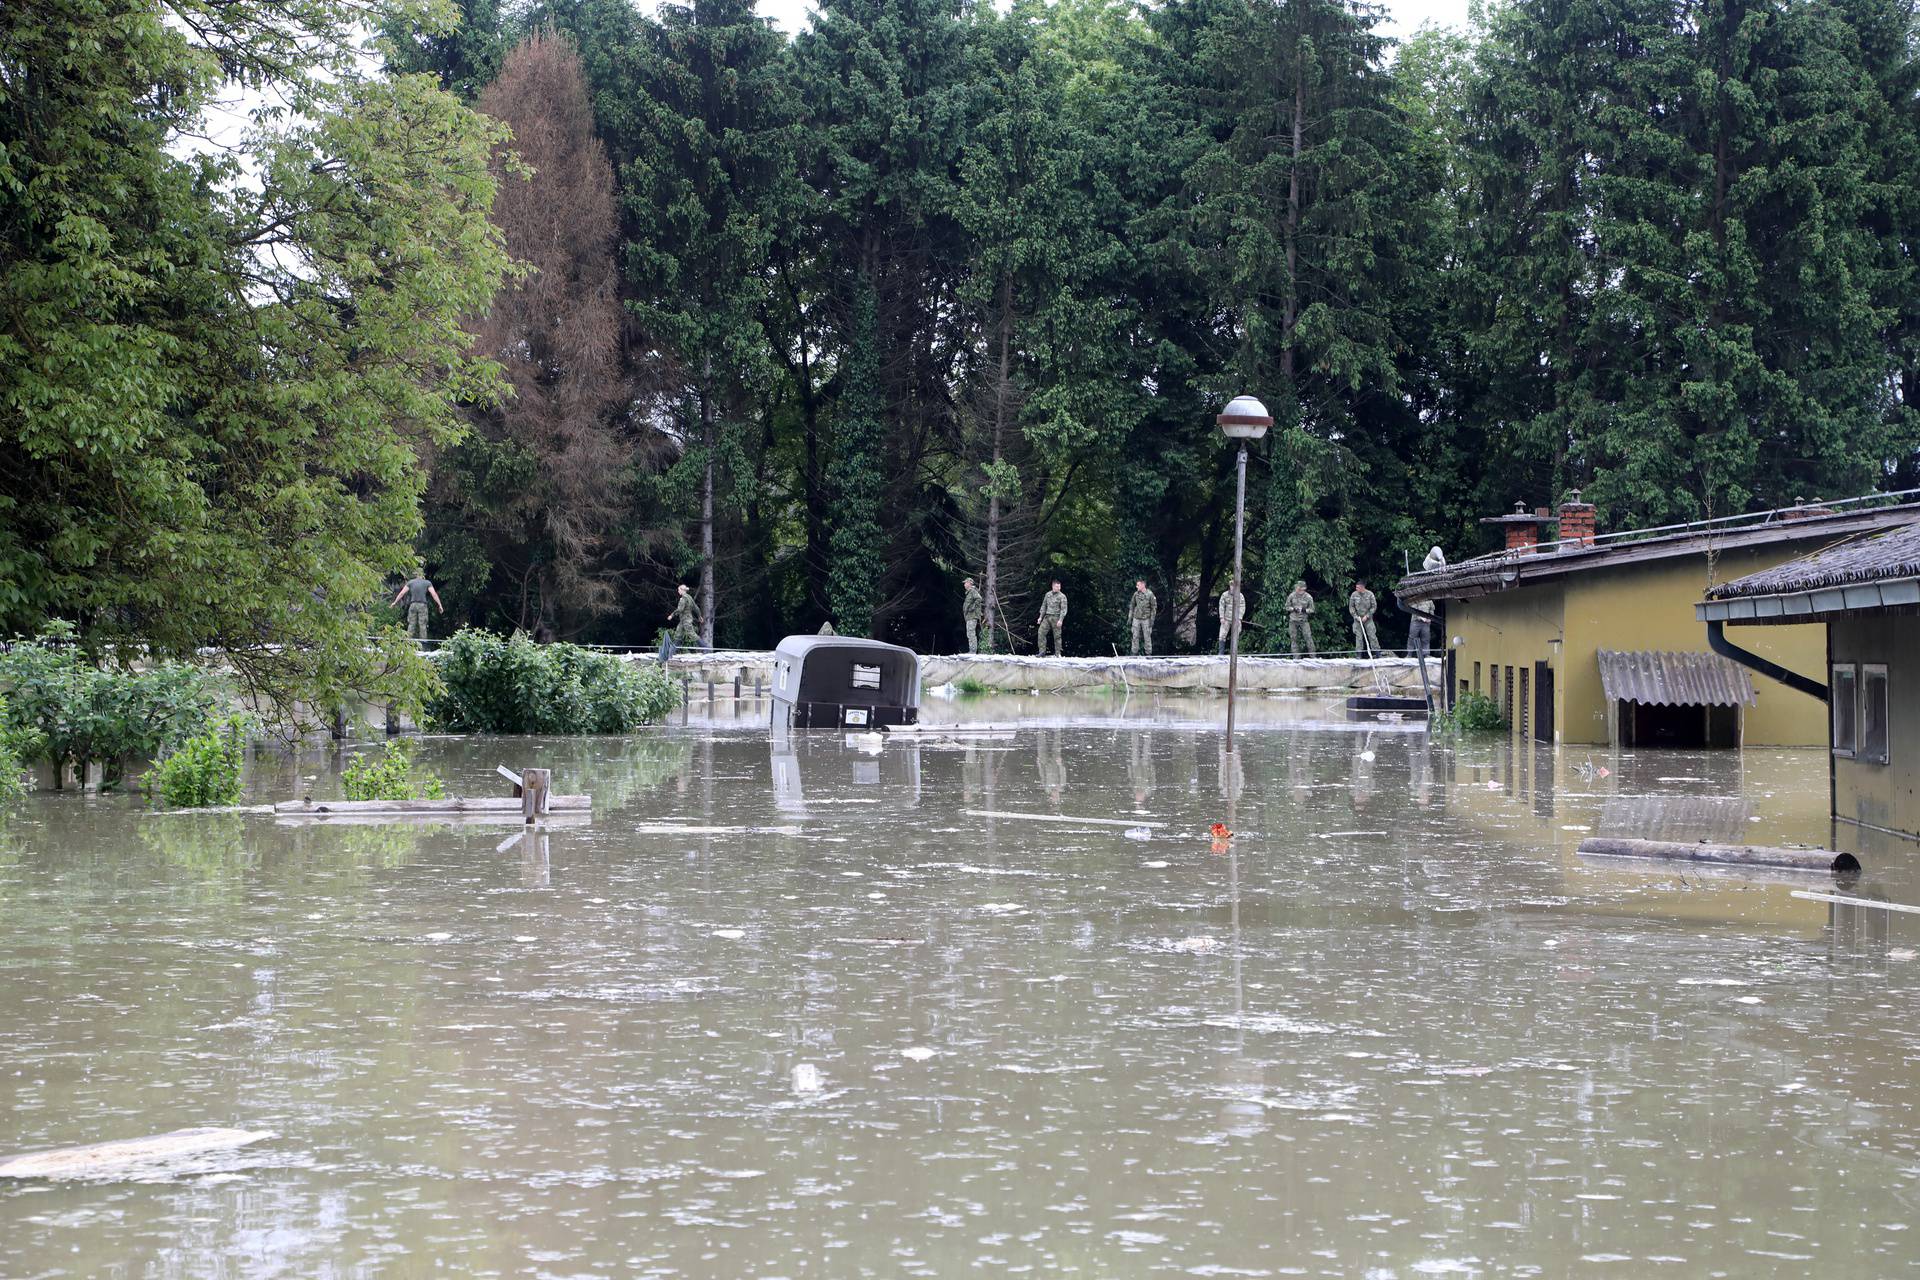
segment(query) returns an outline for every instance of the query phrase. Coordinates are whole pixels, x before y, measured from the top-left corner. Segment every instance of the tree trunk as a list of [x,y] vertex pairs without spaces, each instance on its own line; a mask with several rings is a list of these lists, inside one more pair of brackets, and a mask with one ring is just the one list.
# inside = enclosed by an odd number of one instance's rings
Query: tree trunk
[[715,445],[710,388],[711,360],[709,356],[703,363],[703,382],[700,391],[701,432],[703,452],[700,603],[702,643],[709,648],[713,647],[715,594],[714,573],[714,531]]
[[1299,292],[1297,280],[1298,234],[1300,215],[1300,172],[1303,149],[1303,123],[1305,100],[1305,67],[1296,50],[1295,87],[1291,133],[1291,155],[1285,228],[1285,290],[1282,306],[1282,330],[1281,373],[1287,396],[1293,397],[1294,354],[1293,337],[1297,321]]
[[1012,280],[1009,272],[1001,280],[998,353],[991,434],[992,467],[989,475],[990,491],[987,521],[984,573],[984,631],[991,648],[997,600],[997,561],[999,552],[1001,515],[998,485],[998,468],[1003,456],[1003,441],[1009,398]]

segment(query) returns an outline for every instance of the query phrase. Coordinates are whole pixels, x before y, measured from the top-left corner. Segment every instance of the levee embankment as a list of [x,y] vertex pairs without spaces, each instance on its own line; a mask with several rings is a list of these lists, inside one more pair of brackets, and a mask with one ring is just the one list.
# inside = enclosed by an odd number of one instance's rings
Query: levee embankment
[[[992,690],[1049,692],[1100,688],[1215,693],[1226,691],[1228,659],[1206,655],[1119,658],[964,655],[921,655],[920,666],[923,688],[930,690],[946,684],[968,682]],[[1239,689],[1257,693],[1335,694],[1387,690],[1418,695],[1422,683],[1415,659],[1405,657],[1301,659],[1260,657],[1239,660]],[[722,650],[709,653],[679,654],[669,661],[670,671],[697,687],[709,681],[730,691],[735,678],[741,679],[744,693],[771,678],[771,652]],[[1428,659],[1428,679],[1437,690],[1442,673],[1440,660]]]

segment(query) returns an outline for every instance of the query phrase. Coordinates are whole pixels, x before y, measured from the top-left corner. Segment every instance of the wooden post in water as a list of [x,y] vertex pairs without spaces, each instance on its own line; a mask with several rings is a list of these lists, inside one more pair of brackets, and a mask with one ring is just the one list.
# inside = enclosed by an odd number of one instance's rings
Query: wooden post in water
[[706,683],[706,700],[710,708],[715,700],[715,683],[710,677]]
[[733,698],[737,702],[741,697],[745,672],[745,668],[739,668],[733,681]]
[[544,768],[530,768],[522,771],[522,814],[525,824],[533,824],[537,818],[547,813],[551,781],[551,770]]

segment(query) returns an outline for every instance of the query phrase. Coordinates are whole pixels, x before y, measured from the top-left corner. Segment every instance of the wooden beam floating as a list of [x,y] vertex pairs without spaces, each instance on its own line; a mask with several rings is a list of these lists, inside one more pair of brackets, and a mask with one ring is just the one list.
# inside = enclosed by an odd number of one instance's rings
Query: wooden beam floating
[[1920,915],[1920,906],[1882,901],[1857,897],[1796,890],[1789,896],[1806,900],[1827,902],[1842,905],[1881,910],[1897,913]]
[[[346,800],[281,802],[273,806],[273,812],[280,817],[316,817],[390,814],[397,815],[443,814],[448,815],[486,815],[523,817],[525,796],[399,800],[350,801]],[[591,812],[592,803],[589,795],[548,795],[542,813]]]
[[0,1161],[0,1178],[53,1179],[108,1177],[172,1161],[241,1147],[276,1136],[272,1132],[219,1128],[190,1128],[143,1138],[111,1141],[23,1154]]
[[1854,855],[1823,849],[1802,849],[1695,842],[1682,842],[1602,837],[1590,837],[1580,843],[1576,851],[1582,856],[1741,865],[1834,874],[1860,871],[1860,863]]

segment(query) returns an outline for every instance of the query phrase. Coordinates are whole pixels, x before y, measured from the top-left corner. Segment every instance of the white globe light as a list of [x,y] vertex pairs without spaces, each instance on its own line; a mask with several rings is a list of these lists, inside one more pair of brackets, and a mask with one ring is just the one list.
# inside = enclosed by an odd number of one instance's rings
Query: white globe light
[[1217,423],[1228,439],[1257,440],[1263,437],[1272,423],[1272,418],[1262,403],[1255,397],[1243,395],[1234,398],[1217,417]]

